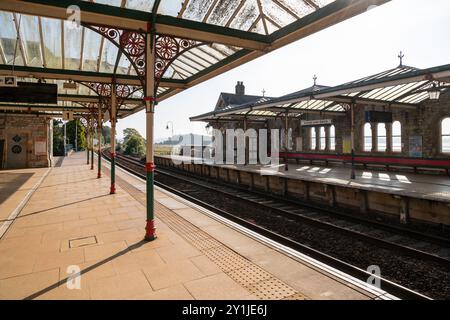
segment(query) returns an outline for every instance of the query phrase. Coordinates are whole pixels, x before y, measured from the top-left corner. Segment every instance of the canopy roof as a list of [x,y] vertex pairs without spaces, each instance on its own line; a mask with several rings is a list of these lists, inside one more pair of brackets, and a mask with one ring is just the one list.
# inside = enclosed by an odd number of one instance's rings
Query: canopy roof
[[192,117],[190,121],[216,121],[220,120],[229,121],[247,118],[254,120],[264,120],[275,117],[283,116],[298,117],[305,113],[312,113],[344,115],[352,103],[364,105],[376,105],[407,108],[415,108],[429,97],[428,91],[435,83],[441,92],[449,91],[450,87],[450,65],[445,65],[422,70],[415,68],[401,65],[395,68],[364,78],[333,87],[322,86],[318,85],[277,98],[258,100],[221,111],[215,111]]
[[[0,8],[0,75],[9,75],[13,73],[27,81],[47,80],[47,82],[57,81],[63,103],[51,108],[32,106],[36,111],[61,111],[63,106],[67,108],[83,108],[87,102],[87,96],[94,101],[99,92],[93,84],[112,83],[114,78],[117,84],[128,87],[127,92],[136,92],[123,105],[118,117],[123,117],[143,109],[142,99],[142,75],[129,55],[125,54],[114,32],[121,37],[126,31],[144,33],[152,29],[160,37],[163,48],[169,51],[187,45],[186,50],[181,50],[165,68],[156,68],[160,78],[157,94],[160,101],[199,83],[292,42],[365,11],[372,5],[380,5],[390,0],[187,0],[183,1],[163,0],[98,0],[92,1],[54,0],[1,0]],[[72,12],[66,8],[75,4],[81,9],[81,27],[77,28],[67,19]],[[84,83],[76,90],[63,90],[62,83],[68,80]],[[5,109],[2,103],[0,110]]]

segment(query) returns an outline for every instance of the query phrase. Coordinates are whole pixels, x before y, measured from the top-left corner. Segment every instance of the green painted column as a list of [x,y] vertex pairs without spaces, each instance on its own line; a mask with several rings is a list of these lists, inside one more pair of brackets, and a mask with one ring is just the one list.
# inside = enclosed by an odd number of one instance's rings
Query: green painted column
[[89,122],[88,120],[86,127],[86,149],[87,161],[87,165],[91,164],[90,163],[90,158],[89,149],[90,139],[89,130],[90,130],[89,126]]
[[111,176],[110,174],[111,179],[110,194],[116,194],[115,181],[115,169],[116,147],[116,131],[117,111],[116,88],[115,82],[112,83],[111,98],[110,120],[111,124],[111,148],[110,152],[111,164]]
[[101,124],[97,126],[97,128],[98,134],[97,132],[98,140],[98,173],[97,178],[101,178],[102,177],[101,170],[101,163],[102,159],[101,150]]
[[153,155],[154,129],[154,118],[155,96],[155,79],[154,75],[155,73],[154,68],[155,62],[154,30],[148,30],[150,31],[146,36],[146,72],[145,95],[144,100],[146,108],[146,140],[147,144],[146,149],[146,195],[147,217],[145,239],[147,241],[152,241],[156,239],[154,219],[154,174],[155,168]]
[[[94,139],[93,141],[94,137],[94,133],[93,126],[91,126],[91,146],[90,150],[91,154],[91,170],[94,170]],[[92,122],[93,124],[93,121]]]

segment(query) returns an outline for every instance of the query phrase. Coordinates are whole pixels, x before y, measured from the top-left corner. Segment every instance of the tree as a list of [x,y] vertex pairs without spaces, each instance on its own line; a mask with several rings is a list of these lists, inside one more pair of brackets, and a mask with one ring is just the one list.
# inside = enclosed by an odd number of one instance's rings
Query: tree
[[59,126],[63,123],[61,120],[55,120],[57,119],[53,120],[53,156],[64,156],[64,128]]
[[124,153],[128,155],[141,157],[145,155],[146,147],[146,143],[145,139],[141,136],[137,130],[133,128],[127,128],[123,130],[124,136],[124,140],[122,144],[122,147],[124,151]]
[[125,147],[124,153],[128,155],[134,156],[138,156],[140,157],[144,155],[146,150],[145,141],[141,136],[134,135],[129,138]]
[[[82,125],[80,120],[72,120],[74,121],[69,121],[66,125],[66,133],[68,141],[68,143],[72,145],[75,150],[75,140],[78,140],[77,141],[77,146],[78,150],[84,150],[86,147],[86,138],[85,127]],[[76,134],[77,135],[77,139],[75,138]]]
[[103,140],[105,144],[110,144],[111,142],[111,128],[109,126],[103,125],[102,128],[102,132]]
[[140,136],[142,137],[138,131],[136,129],[132,128],[127,128],[123,130],[124,138],[124,142],[122,143],[126,144],[127,140],[133,136]]

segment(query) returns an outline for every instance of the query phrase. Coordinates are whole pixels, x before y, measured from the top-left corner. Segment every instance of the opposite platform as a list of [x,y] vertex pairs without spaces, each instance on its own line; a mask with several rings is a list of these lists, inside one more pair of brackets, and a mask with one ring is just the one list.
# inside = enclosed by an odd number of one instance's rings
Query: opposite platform
[[[377,294],[362,289],[306,264],[301,263],[205,215],[199,210],[162,191],[155,191],[156,222],[158,238],[152,242],[142,242],[145,224],[145,182],[118,170],[117,175],[118,188],[116,195],[109,195],[109,181],[107,177],[98,180],[85,163],[85,153],[80,153],[65,159],[61,167],[52,169],[13,221],[0,241],[0,299],[244,299],[377,299]],[[69,290],[66,283],[72,273],[80,271],[79,289]],[[70,283],[76,286],[78,282],[72,279]]]

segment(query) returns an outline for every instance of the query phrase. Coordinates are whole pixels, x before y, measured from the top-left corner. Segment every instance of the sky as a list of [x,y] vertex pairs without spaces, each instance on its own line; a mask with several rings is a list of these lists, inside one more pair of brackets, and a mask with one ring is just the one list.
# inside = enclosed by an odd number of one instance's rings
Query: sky
[[[212,111],[221,92],[234,93],[236,81],[243,81],[246,88],[246,94],[261,95],[264,89],[266,96],[278,97],[313,85],[313,76],[318,75],[317,84],[333,86],[374,74],[398,66],[399,60],[398,56],[400,51],[404,52],[403,64],[419,68],[427,68],[450,63],[450,0],[393,0],[387,3],[272,52],[189,89],[161,102],[156,106],[155,119],[155,141],[169,137],[172,131],[165,129],[169,121],[173,122],[174,134],[184,134],[189,133],[206,134],[205,122],[190,122],[189,117]],[[145,138],[145,113],[142,111],[119,121],[117,125],[119,139],[123,137],[123,129],[131,127],[137,129]]]

